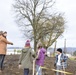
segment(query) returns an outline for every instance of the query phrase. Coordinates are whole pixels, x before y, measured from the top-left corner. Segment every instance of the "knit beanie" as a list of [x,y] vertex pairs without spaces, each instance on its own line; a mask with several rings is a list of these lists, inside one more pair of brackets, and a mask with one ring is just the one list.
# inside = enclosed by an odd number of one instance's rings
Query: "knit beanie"
[[25,44],[25,47],[30,46],[30,41],[28,39]]
[[62,49],[60,48],[58,48],[57,51],[61,53],[62,53]]

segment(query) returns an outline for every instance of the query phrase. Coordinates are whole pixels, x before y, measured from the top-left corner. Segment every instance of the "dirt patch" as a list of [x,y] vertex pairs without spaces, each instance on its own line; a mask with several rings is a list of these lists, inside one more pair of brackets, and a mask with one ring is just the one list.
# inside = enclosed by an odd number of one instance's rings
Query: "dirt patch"
[[[10,56],[6,56],[4,63],[4,69],[2,73],[0,73],[0,75],[23,75],[23,70],[22,69],[18,69],[18,65],[19,55],[8,55]],[[49,68],[49,70],[47,70],[43,69],[43,75],[55,75],[55,72],[50,69],[52,69],[54,68],[54,62],[55,58],[52,57],[48,58],[50,57],[46,57],[45,60],[45,67],[48,68]],[[68,60],[68,68],[65,70],[74,74],[72,75],[76,75],[76,61],[74,61]],[[32,71],[31,70],[29,75],[32,75]]]

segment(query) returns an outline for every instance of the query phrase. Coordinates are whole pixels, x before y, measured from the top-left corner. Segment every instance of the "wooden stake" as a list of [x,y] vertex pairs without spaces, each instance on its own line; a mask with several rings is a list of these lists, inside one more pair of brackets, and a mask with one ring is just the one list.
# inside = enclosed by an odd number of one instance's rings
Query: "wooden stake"
[[34,75],[35,71],[35,60],[33,60],[33,74],[31,75]]

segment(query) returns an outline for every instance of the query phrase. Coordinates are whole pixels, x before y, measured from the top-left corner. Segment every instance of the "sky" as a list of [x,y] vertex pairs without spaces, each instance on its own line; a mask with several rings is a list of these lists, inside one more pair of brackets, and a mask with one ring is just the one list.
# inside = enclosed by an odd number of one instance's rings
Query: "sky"
[[[54,5],[55,9],[59,12],[62,12],[63,13],[64,11],[65,15],[64,15],[67,22],[66,24],[66,28],[64,34],[63,32],[63,36],[58,38],[57,41],[57,47],[64,47],[64,41],[66,38],[66,46],[69,47],[76,47],[76,34],[75,36],[76,28],[76,20],[75,22],[76,18],[76,0],[56,0],[55,7]],[[14,15],[15,14],[12,8],[12,5],[14,0],[0,0],[0,30],[7,31],[8,35],[7,37],[8,41],[10,41],[14,43],[14,45],[12,46],[23,47],[24,45],[26,40],[23,38],[22,33],[19,29],[19,28],[15,22],[15,18],[16,19]],[[54,47],[54,43],[52,46]],[[12,45],[7,45],[10,46]]]

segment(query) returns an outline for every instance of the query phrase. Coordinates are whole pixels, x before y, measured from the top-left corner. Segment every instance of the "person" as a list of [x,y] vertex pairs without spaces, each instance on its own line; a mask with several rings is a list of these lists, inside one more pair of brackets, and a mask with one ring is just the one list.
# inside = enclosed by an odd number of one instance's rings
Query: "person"
[[31,57],[35,57],[35,53],[32,49],[30,45],[30,41],[28,39],[25,44],[25,47],[21,50],[21,54],[19,60],[19,68],[24,69],[24,75],[28,75],[29,74],[29,70],[32,70],[33,66],[33,58]]
[[38,47],[37,48],[38,50],[37,55],[35,59],[36,59],[36,75],[42,75],[42,71],[41,66],[45,65],[44,64],[45,56],[46,51],[45,48],[43,48],[41,43],[38,43]]
[[3,64],[6,53],[7,49],[5,48],[7,48],[7,44],[9,44],[13,45],[13,43],[8,41],[3,35],[3,31],[0,31],[0,72],[2,72],[3,68]]
[[[66,62],[67,58],[66,58],[65,54],[62,53],[62,49],[60,48],[58,48],[57,51],[57,53],[54,66],[56,67],[56,70],[65,70],[63,69],[67,68],[67,63]],[[64,75],[62,73],[56,72],[56,75]]]

